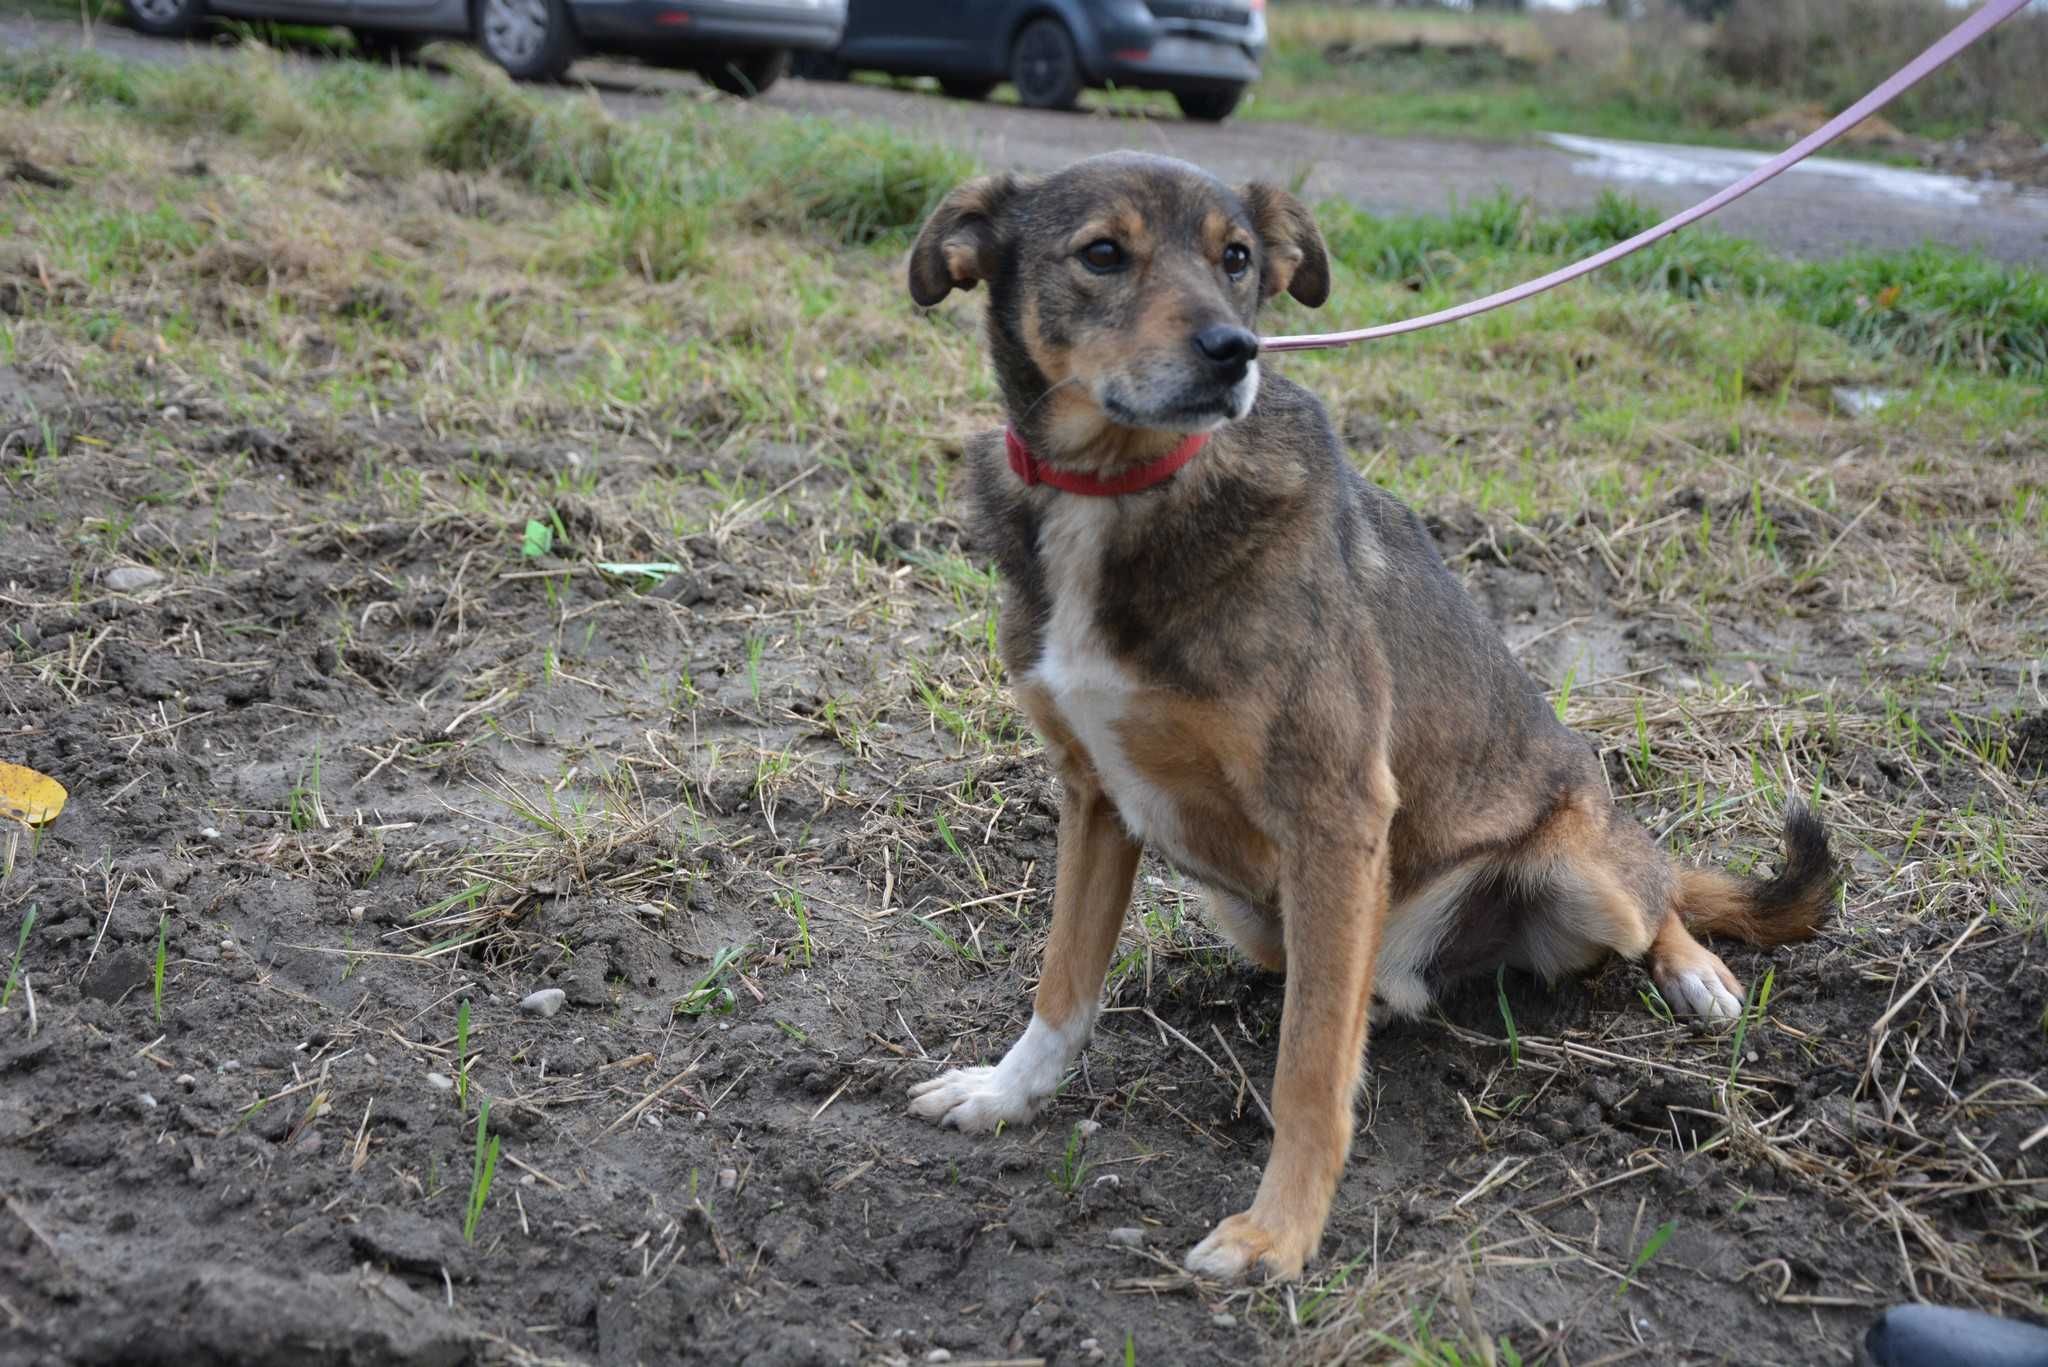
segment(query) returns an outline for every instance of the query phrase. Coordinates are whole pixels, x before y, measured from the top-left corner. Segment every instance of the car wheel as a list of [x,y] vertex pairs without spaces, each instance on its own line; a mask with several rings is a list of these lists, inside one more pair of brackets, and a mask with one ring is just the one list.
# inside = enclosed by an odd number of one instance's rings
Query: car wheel
[[575,59],[578,44],[563,0],[480,0],[476,8],[475,37],[483,52],[516,79],[546,81],[558,79]]
[[126,0],[126,8],[132,24],[140,31],[157,36],[186,37],[198,31],[206,19],[205,0]]
[[952,98],[973,102],[985,100],[995,87],[995,81],[952,78],[940,78],[938,84],[943,93]]
[[730,56],[700,68],[700,73],[707,82],[720,91],[743,98],[750,98],[767,90],[789,70],[790,53],[786,50],[779,50]]
[[399,31],[361,28],[350,30],[358,55],[364,59],[382,64],[409,60],[417,54],[424,42],[421,35]]
[[1189,91],[1175,91],[1175,99],[1184,116],[1188,119],[1209,122],[1219,122],[1229,117],[1239,105],[1245,92],[1245,87],[1239,86],[1223,90]]
[[1076,103],[1084,85],[1077,49],[1065,26],[1057,19],[1043,18],[1027,24],[1016,37],[1011,56],[1011,77],[1023,105],[1036,108],[1067,109]]

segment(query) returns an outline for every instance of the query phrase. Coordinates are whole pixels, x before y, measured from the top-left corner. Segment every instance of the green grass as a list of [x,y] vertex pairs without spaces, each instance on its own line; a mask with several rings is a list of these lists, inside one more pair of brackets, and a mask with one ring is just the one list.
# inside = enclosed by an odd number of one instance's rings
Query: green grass
[[[1747,241],[1697,227],[1658,242],[1603,272],[1598,287],[1668,295],[1683,300],[1755,301],[1784,318],[1832,332],[1874,354],[1892,354],[1944,368],[2035,379],[2048,376],[2048,271],[2003,264],[1934,244],[1899,253],[1861,252],[1823,261],[1801,262],[1777,256]],[[1374,216],[1337,201],[1321,204],[1317,212],[1332,254],[1361,277],[1398,283],[1418,293],[1418,313],[1441,299],[1478,292],[1523,273],[1532,274],[1630,238],[1659,222],[1659,213],[1614,192],[1604,192],[1589,210],[1576,214],[1541,216],[1524,200],[1501,194],[1456,208],[1446,215]]]
[[168,917],[167,913],[160,915],[158,935],[156,941],[152,977],[152,997],[153,1019],[160,1024],[163,1016],[163,994],[166,966]]
[[676,1014],[697,1018],[715,1012],[729,1012],[734,1006],[733,990],[723,982],[724,977],[737,966],[745,951],[745,946],[729,946],[718,951],[704,972],[676,1002],[674,1008]]
[[470,1009],[471,1005],[468,998],[463,998],[459,1004],[456,1027],[456,1046],[454,1076],[454,1090],[459,1109],[466,1112],[468,1096],[470,1057],[469,1039]]
[[465,1241],[474,1244],[476,1236],[476,1230],[485,1206],[493,1180],[500,1150],[500,1138],[487,1132],[490,1103],[486,1097],[480,1101],[475,1133],[471,1182],[465,1206],[463,1229]]
[[4,988],[0,990],[0,1011],[4,1011],[10,1003],[20,977],[20,969],[25,950],[39,912],[39,906],[31,905],[25,910]]
[[1067,1196],[1073,1196],[1079,1191],[1089,1167],[1084,1151],[1084,1140],[1081,1126],[1077,1123],[1070,1129],[1063,1152],[1049,1174],[1053,1186]]

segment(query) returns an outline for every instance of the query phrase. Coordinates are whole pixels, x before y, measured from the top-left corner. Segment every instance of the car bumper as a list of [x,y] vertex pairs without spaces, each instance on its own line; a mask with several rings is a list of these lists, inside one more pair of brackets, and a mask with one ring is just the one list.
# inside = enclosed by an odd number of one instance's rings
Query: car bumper
[[657,49],[787,49],[828,51],[837,47],[845,26],[844,0],[808,5],[759,5],[706,0],[571,0],[571,10],[579,35],[593,44],[624,47],[633,54]]
[[1110,44],[1102,74],[1107,81],[1127,87],[1188,89],[1240,87],[1256,80],[1260,72],[1258,50],[1245,44],[1180,33],[1165,33],[1140,43]]

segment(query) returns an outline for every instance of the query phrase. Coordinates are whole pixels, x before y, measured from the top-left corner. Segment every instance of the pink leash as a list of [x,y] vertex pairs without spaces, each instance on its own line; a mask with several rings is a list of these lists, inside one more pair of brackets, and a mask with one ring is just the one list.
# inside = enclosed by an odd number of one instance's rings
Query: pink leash
[[1288,351],[1338,347],[1399,335],[1453,322],[1521,301],[1588,274],[1672,234],[1736,200],[1829,144],[1949,61],[1996,26],[2023,9],[2030,0],[1988,0],[1981,8],[1866,96],[1819,129],[1716,194],[1633,237],[1541,277],[1467,303],[1411,319],[1344,332],[1262,339],[1262,351]]

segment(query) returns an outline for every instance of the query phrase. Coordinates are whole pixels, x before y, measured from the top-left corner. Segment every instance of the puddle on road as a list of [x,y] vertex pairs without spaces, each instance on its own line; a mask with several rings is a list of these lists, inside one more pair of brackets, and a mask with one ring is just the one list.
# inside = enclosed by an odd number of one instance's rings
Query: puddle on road
[[[1751,171],[1775,154],[1741,150],[1625,141],[1546,132],[1545,141],[1580,158],[1573,168],[1576,173],[1605,179],[1675,185],[1726,185]],[[1789,169],[1785,175],[1827,177],[1891,198],[1941,206],[1973,207],[1992,197],[2033,205],[2048,214],[2048,195],[2019,191],[2003,181],[1969,180],[1957,176],[1826,157],[1813,157]]]

